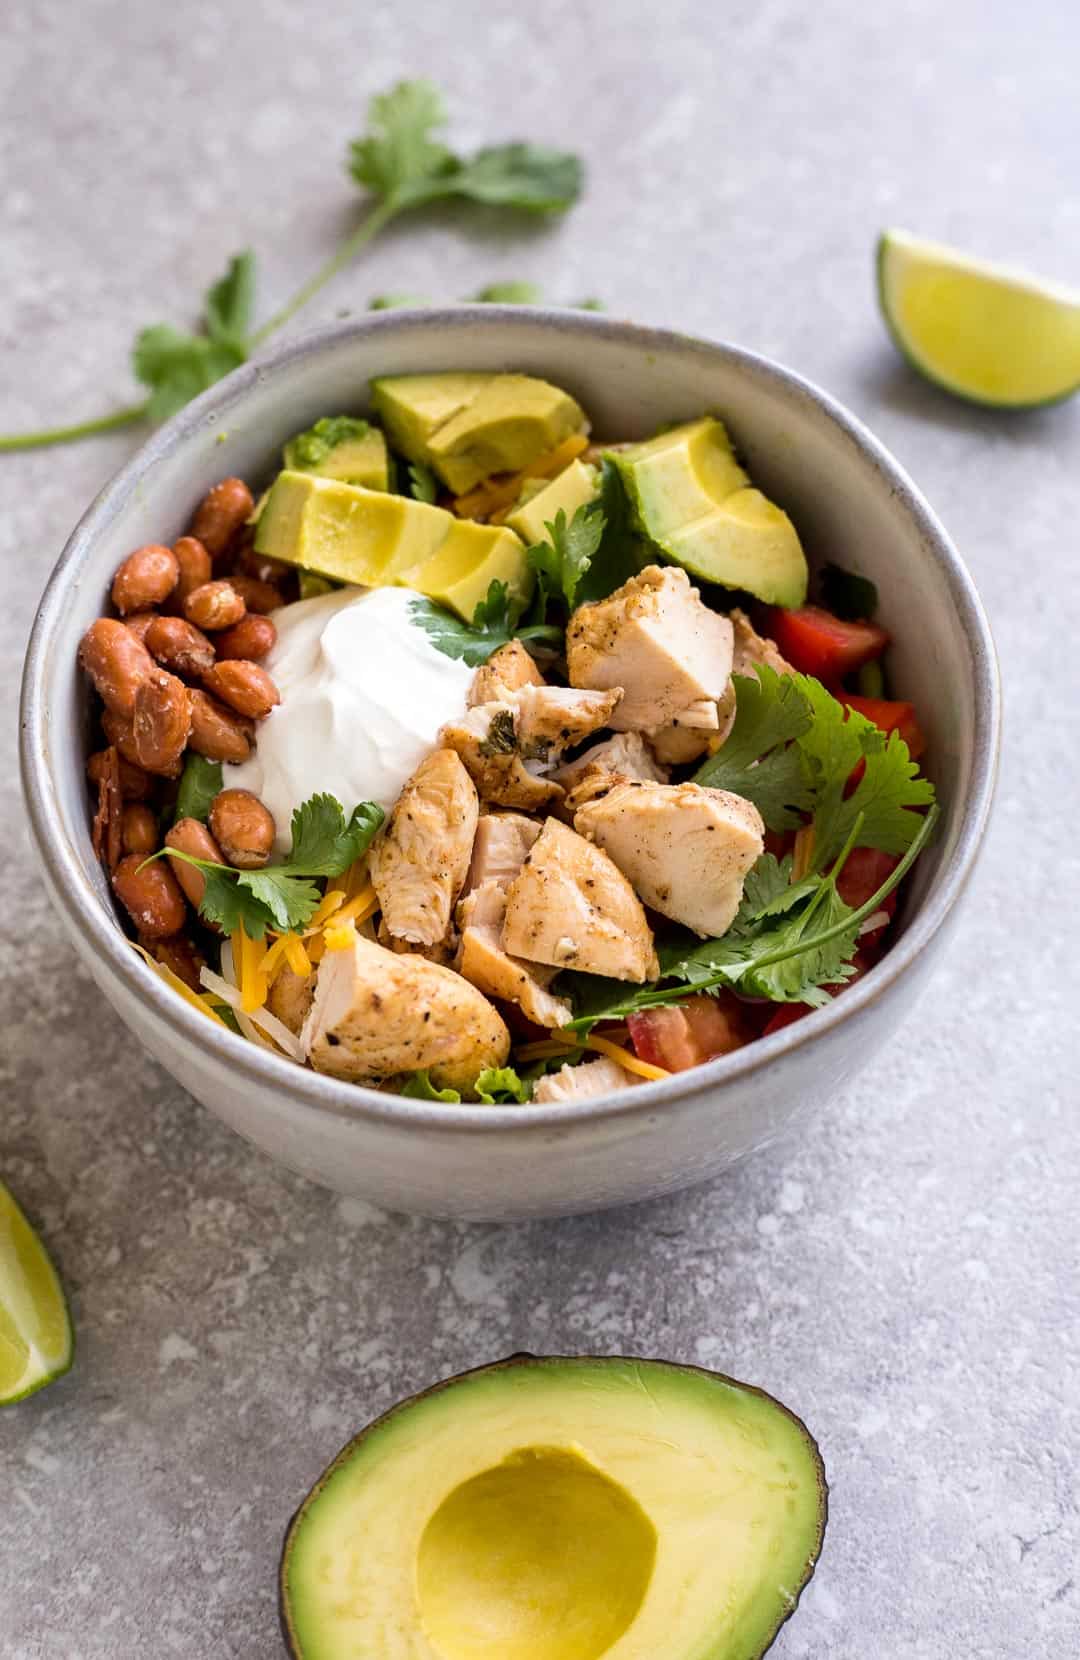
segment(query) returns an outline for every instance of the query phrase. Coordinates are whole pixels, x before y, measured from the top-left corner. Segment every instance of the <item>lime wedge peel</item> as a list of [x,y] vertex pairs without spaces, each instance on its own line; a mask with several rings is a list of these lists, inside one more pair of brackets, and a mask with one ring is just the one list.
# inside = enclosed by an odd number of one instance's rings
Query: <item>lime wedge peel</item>
[[1080,293],[1045,283],[1030,275],[968,257],[952,249],[895,229],[881,233],[877,248],[878,297],[885,322],[900,352],[917,371],[949,392],[988,407],[1025,409],[1061,401],[1080,390]]
[[0,1408],[25,1398],[68,1371],[74,1356],[74,1336],[65,1296],[55,1268],[42,1243],[7,1188],[0,1181]]

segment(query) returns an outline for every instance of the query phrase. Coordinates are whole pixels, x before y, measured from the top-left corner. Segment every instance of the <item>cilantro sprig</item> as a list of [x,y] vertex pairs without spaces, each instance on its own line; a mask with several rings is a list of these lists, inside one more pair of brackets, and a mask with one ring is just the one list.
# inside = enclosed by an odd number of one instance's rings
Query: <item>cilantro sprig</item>
[[484,599],[476,607],[470,625],[427,598],[416,595],[409,606],[412,618],[442,654],[477,668],[487,661],[494,652],[514,638],[555,646],[561,643],[562,630],[554,625],[539,624],[520,626],[523,608],[520,600],[512,596],[505,582],[493,580]]
[[441,96],[429,81],[404,81],[370,101],[367,131],[349,143],[347,173],[365,191],[370,209],[360,223],[291,298],[262,325],[253,329],[255,258],[249,250],[233,256],[224,274],[205,294],[200,321],[193,332],[162,322],[141,330],[134,341],[133,366],[136,379],[149,390],[145,399],[86,422],[0,437],[0,453],[77,441],[149,420],[159,423],[243,362],[274,333],[287,323],[399,215],[440,201],[463,200],[514,214],[549,217],[566,211],[580,195],[583,179],[582,162],[571,153],[522,142],[489,146],[465,158],[445,147],[438,136],[447,119]]
[[241,923],[250,937],[263,938],[268,928],[283,931],[301,929],[309,923],[323,896],[316,879],[341,876],[371,843],[385,816],[381,807],[371,802],[360,803],[347,818],[337,798],[323,792],[308,799],[291,815],[292,847],[287,861],[250,871],[217,864],[168,847],[152,857],[168,856],[196,866],[205,876],[205,890],[198,909],[203,919],[231,935]]

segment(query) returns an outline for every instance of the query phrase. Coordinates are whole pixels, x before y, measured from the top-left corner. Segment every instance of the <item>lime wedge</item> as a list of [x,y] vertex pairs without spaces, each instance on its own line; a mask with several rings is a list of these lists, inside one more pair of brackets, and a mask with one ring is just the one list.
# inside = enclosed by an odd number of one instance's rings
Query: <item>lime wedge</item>
[[73,1360],[74,1338],[64,1294],[57,1273],[44,1247],[5,1185],[0,1181],[0,1407],[35,1392],[68,1370]]
[[893,229],[881,233],[876,251],[879,304],[896,345],[915,369],[951,393],[979,403],[1002,408],[1027,408],[1061,400],[1080,390],[1080,293],[1054,287],[1025,274],[968,258],[956,251]]

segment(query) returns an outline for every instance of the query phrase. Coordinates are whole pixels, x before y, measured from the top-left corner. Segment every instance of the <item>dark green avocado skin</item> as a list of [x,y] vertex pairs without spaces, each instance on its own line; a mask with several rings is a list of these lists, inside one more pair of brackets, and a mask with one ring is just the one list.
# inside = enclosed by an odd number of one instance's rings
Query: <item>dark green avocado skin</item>
[[[400,1412],[420,1401],[481,1373],[494,1373],[515,1367],[565,1364],[568,1360],[594,1362],[599,1365],[647,1361],[652,1357],[634,1357],[618,1355],[538,1356],[526,1351],[518,1351],[498,1361],[470,1369],[442,1380],[393,1405],[345,1444],[292,1515],[286,1529],[278,1570],[278,1612],[285,1648],[292,1660],[307,1660],[299,1647],[290,1618],[288,1605],[287,1572],[291,1545],[296,1530],[310,1505],[315,1502],[326,1483],[367,1435]],[[818,1512],[815,1546],[808,1558],[805,1576],[793,1589],[790,1608],[782,1612],[764,1644],[755,1654],[740,1655],[739,1660],[761,1660],[771,1649],[780,1630],[794,1614],[819,1562],[828,1520],[828,1484],[819,1446],[802,1419],[765,1390],[709,1369],[665,1360],[662,1364],[722,1382],[767,1401],[794,1424],[813,1453],[817,1469]]]

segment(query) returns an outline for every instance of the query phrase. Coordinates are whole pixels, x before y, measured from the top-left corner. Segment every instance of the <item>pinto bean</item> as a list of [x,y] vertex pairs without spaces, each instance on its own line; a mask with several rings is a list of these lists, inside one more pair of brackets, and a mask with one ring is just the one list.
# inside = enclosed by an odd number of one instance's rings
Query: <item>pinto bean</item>
[[[150,795],[154,780],[143,769],[119,756],[119,783],[121,799],[125,801],[141,801]],[[91,783],[99,785],[109,763],[107,759],[111,750],[105,749],[92,754],[87,763],[87,774]]]
[[241,869],[252,869],[268,864],[276,832],[275,819],[263,803],[251,791],[231,788],[222,791],[214,798],[209,811],[210,828],[227,862]]
[[228,628],[239,622],[246,613],[245,601],[229,581],[217,580],[204,584],[193,590],[185,601],[184,612],[188,621],[205,631],[216,631]]
[[191,623],[179,616],[160,616],[155,618],[146,633],[144,642],[153,657],[166,668],[178,675],[197,680],[215,665],[215,649],[205,634]]
[[289,579],[295,577],[296,567],[271,556],[259,553],[253,547],[244,549],[236,556],[236,573],[254,578],[263,583],[272,585],[280,589]]
[[233,536],[243,525],[253,510],[254,502],[250,491],[243,481],[234,476],[221,481],[211,488],[197,509],[191,527],[191,535],[201,541],[213,558],[219,556],[224,552]]
[[146,636],[152,623],[157,619],[158,613],[154,611],[140,611],[124,618],[124,625],[142,644],[146,645]]
[[269,583],[248,575],[233,573],[228,578],[229,583],[243,598],[248,612],[263,615],[281,607],[284,602],[282,595],[278,588]]
[[120,823],[122,844],[124,854],[138,853],[144,856],[154,852],[159,844],[158,827],[156,815],[146,804],[132,802],[123,807]]
[[149,544],[138,549],[126,558],[115,573],[111,588],[111,598],[118,612],[123,616],[151,609],[161,604],[174,589],[179,579],[180,571],[178,561],[170,548],[157,544]]
[[96,782],[98,793],[97,809],[92,823],[92,843],[95,854],[111,872],[116,868],[124,852],[122,825],[124,810],[120,785],[120,757],[116,748],[111,746],[99,754]]
[[136,694],[133,715],[133,742],[137,763],[150,773],[174,776],[187,743],[191,724],[190,700],[187,688],[177,677],[157,667],[141,684]]
[[204,687],[240,714],[256,720],[265,718],[280,701],[280,695],[272,679],[258,664],[248,661],[229,659],[218,663],[202,677]]
[[100,618],[90,625],[80,641],[78,659],[108,709],[121,716],[131,717],[138,687],[153,672],[154,663],[142,642],[122,623],[112,618]]
[[254,729],[252,722],[238,715],[201,690],[194,689],[189,693],[191,709],[191,728],[188,742],[191,749],[209,759],[223,762],[238,763],[248,759],[253,746]]
[[211,558],[203,543],[193,536],[185,536],[178,539],[172,550],[179,567],[179,580],[170,598],[168,608],[176,614],[181,614],[187,597],[194,589],[212,580],[213,575]]
[[[183,932],[160,939],[152,939],[146,936],[140,936],[140,944],[159,962],[166,966],[192,990],[200,993],[203,989],[199,971],[206,963],[206,959],[189,936]],[[176,861],[173,868],[180,869],[180,864]]]
[[132,853],[122,858],[111,878],[117,896],[128,912],[140,935],[155,940],[179,933],[187,921],[187,911],[182,891],[164,859],[146,865],[144,854]]
[[277,641],[277,630],[273,622],[266,616],[249,614],[231,628],[217,635],[214,642],[218,659],[258,661],[265,657]]
[[[165,837],[165,845],[210,863],[224,864],[221,851],[207,827],[195,818],[183,818],[170,828]],[[205,876],[198,868],[178,859],[170,861],[175,878],[189,901],[197,910],[202,900],[205,888]]]

